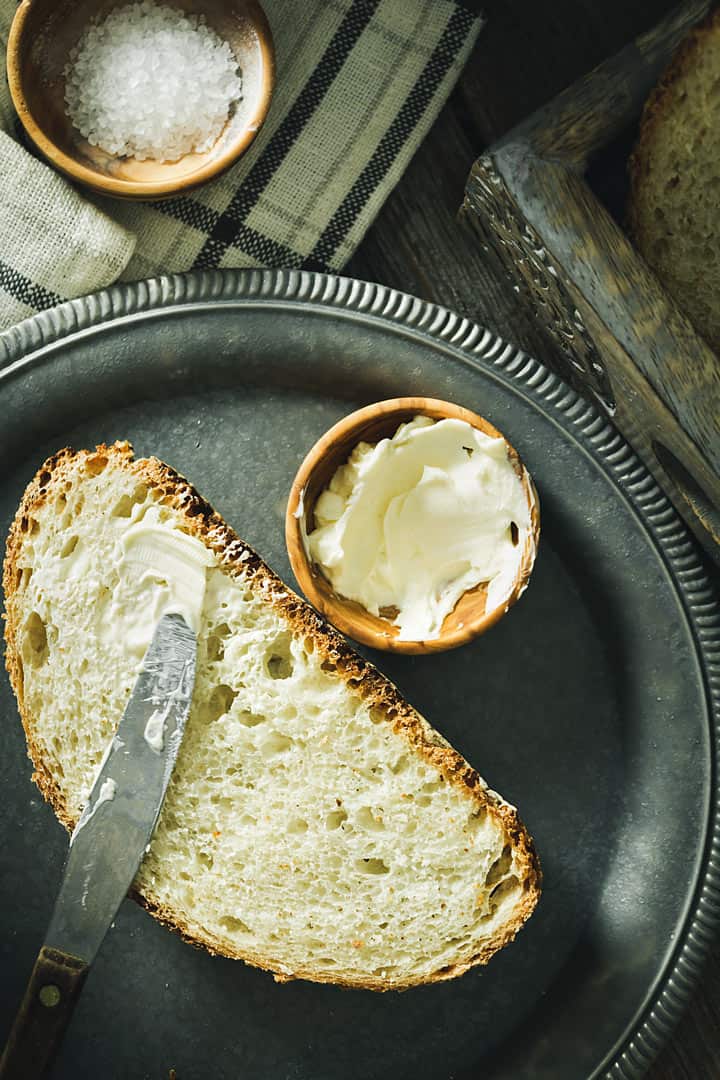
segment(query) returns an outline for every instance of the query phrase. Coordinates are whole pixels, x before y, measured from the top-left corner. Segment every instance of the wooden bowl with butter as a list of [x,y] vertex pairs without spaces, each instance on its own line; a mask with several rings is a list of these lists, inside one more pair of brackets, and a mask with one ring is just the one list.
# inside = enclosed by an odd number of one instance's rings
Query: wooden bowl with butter
[[[535,485],[515,450],[489,421],[461,406],[429,397],[405,397],[374,403],[341,419],[312,447],[295,476],[288,501],[285,530],[289,558],[298,583],[311,603],[341,632],[366,646],[409,655],[443,651],[465,644],[497,623],[527,588],[539,541],[540,515]],[[482,497],[492,497],[497,505],[484,518]],[[502,567],[482,581],[483,566]],[[455,421],[440,428],[438,421]]]

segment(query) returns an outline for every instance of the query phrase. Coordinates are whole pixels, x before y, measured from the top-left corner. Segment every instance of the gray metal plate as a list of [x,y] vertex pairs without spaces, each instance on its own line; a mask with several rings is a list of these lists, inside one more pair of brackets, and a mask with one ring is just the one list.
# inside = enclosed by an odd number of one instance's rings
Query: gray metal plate
[[[416,393],[449,398],[485,415],[510,438],[536,479],[544,518],[540,553],[528,594],[488,636],[452,653],[425,658],[373,654],[372,659],[506,798],[517,804],[537,843],[546,878],[541,904],[520,937],[487,966],[457,981],[398,994],[381,995],[298,982],[278,987],[268,974],[192,949],[127,901],[92,970],[54,1077],[163,1078],[173,1066],[179,1079],[441,1080],[571,1080],[600,1075],[639,1076],[678,1011],[706,946],[718,897],[717,869],[705,855],[715,828],[714,732],[716,723],[708,680],[718,666],[718,610],[694,548],[674,512],[610,424],[536,363],[459,317],[389,290],[311,274],[246,272],[169,279],[113,290],[42,315],[0,338],[0,477],[0,527],[5,532],[25,485],[45,456],[62,446],[129,438],[139,454],[156,454],[184,473],[285,579],[292,582],[283,540],[283,510],[293,473],[312,442],[345,412],[383,397]],[[2,819],[0,1019],[7,1028],[48,920],[68,839],[33,786],[13,696],[5,677],[0,688]]]

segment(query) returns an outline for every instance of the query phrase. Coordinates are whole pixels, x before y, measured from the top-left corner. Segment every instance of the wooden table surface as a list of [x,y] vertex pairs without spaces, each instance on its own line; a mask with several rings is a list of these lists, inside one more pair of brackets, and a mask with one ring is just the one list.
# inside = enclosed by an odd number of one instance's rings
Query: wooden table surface
[[[455,214],[462,200],[465,178],[472,162],[489,143],[659,19],[674,5],[666,0],[488,0],[482,5],[488,21],[455,92],[346,270],[350,275],[387,284],[447,306],[482,323],[543,360],[549,348],[489,254],[482,251],[456,223]],[[692,1000],[670,1041],[647,1075],[647,1080],[713,1080],[720,1075],[720,949],[718,945]]]

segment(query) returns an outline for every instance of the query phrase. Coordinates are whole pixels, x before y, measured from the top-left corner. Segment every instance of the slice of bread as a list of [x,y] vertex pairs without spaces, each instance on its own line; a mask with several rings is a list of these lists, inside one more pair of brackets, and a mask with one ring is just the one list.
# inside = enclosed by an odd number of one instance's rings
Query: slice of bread
[[[134,883],[133,896],[156,916],[207,949],[269,969],[280,979],[297,977],[379,990],[397,989],[455,976],[487,960],[513,937],[535,907],[540,891],[539,867],[531,840],[517,815],[381,676],[279,580],[182,477],[155,458],[135,460],[127,442],[90,451],[62,450],[44,464],[28,487],[9,534],[4,570],[7,661],[39,787],[68,829],[78,820],[102,755],[131,691],[141,662],[109,615],[124,586],[117,562],[121,538],[140,519],[196,536],[212,554],[198,639],[198,666],[192,710],[155,835]],[[467,723],[479,722],[471,708]]]
[[710,346],[720,353],[720,8],[685,39],[644,107],[639,139],[630,164],[631,187],[628,214],[630,229],[637,247],[672,296]]

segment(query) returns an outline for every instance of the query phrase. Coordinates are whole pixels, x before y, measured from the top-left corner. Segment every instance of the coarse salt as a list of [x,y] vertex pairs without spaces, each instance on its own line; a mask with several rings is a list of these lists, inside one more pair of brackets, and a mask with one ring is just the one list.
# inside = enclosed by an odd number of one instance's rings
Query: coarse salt
[[174,161],[191,152],[203,153],[214,145],[242,95],[242,80],[237,61],[228,43],[207,26],[203,16],[187,15],[171,6],[148,0],[141,0],[113,10],[105,19],[92,21],[71,53],[64,72],[66,81],[65,99],[70,120],[90,144],[116,156],[131,156],[139,160]]

